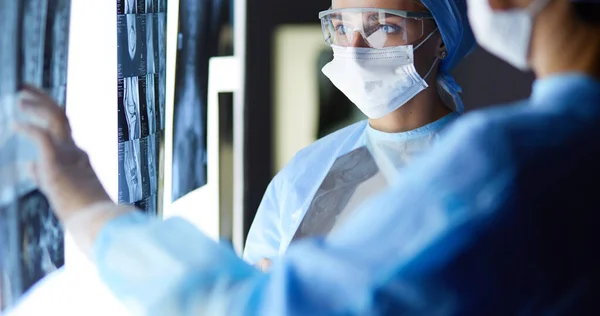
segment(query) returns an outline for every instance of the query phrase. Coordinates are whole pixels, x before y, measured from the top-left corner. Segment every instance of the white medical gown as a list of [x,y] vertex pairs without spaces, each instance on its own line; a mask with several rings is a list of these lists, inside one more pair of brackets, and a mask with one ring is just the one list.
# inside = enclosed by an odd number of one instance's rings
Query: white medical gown
[[253,265],[265,258],[275,260],[284,254],[290,243],[300,238],[326,234],[335,226],[339,226],[336,219],[338,215],[342,218],[347,218],[349,213],[364,201],[382,191],[391,183],[397,180],[395,173],[428,148],[438,139],[440,132],[458,117],[458,113],[453,113],[415,130],[399,133],[386,133],[375,130],[365,120],[349,126],[319,140],[301,151],[277,174],[268,187],[249,233],[243,258]]

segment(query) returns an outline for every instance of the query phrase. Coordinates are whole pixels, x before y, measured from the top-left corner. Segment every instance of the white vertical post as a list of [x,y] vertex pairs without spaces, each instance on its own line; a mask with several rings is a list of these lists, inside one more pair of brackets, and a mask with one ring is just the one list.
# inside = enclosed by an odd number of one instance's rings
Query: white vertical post
[[172,196],[172,189],[173,138],[173,133],[175,89],[175,75],[178,39],[179,11],[179,0],[169,0],[167,11],[167,30],[166,37],[167,41],[166,78],[166,114],[165,135],[164,186],[163,213],[164,217],[172,216],[171,206]]
[[234,0],[234,55],[237,60],[238,70],[237,78],[238,82],[237,90],[234,94],[234,113],[233,124],[234,128],[233,132],[234,136],[234,176],[233,180],[234,184],[233,197],[234,195],[233,208],[233,246],[237,253],[241,255],[244,245],[244,187],[245,171],[244,167],[245,153],[244,135],[245,131],[245,86],[246,64],[246,42],[247,0]]

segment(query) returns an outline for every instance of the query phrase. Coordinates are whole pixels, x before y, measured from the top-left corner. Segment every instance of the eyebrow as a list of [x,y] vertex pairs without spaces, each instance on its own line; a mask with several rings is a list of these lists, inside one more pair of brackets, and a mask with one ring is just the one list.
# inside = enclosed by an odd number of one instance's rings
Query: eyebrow
[[390,9],[364,8],[343,8],[333,9],[329,9],[324,11],[319,12],[319,17],[320,19],[326,16],[336,17],[338,20],[341,13],[346,12],[354,12],[358,13],[371,12],[375,10],[382,11],[387,14],[396,15],[407,18],[428,19],[435,19],[430,11],[410,11]]
[[[405,18],[400,16],[389,13],[384,13],[383,16],[385,19],[390,18],[396,18],[405,19]],[[341,13],[335,13],[331,15],[330,19],[333,20],[343,20],[342,16],[341,18]],[[364,12],[360,14],[364,14],[367,13],[366,16],[367,18],[371,18],[375,16],[378,17],[380,14],[376,12]]]

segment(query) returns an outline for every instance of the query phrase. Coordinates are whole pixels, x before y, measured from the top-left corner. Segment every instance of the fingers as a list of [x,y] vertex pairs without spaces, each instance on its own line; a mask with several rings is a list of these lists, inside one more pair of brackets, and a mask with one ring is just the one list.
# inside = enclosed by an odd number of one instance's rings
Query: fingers
[[42,156],[44,160],[51,159],[55,158],[55,153],[54,144],[50,136],[47,131],[41,128],[32,125],[22,124],[16,124],[14,127],[15,131],[24,135],[31,139],[35,143],[39,149]]
[[47,122],[47,127],[53,136],[59,140],[64,141],[71,135],[71,130],[64,110],[57,105],[51,98],[41,91],[31,87],[26,87],[22,92],[21,97],[20,108],[25,112],[33,117],[35,121]]
[[39,89],[34,86],[28,84],[24,84],[21,90],[22,92],[26,92],[27,96],[29,96],[33,98],[40,99],[45,100],[43,101],[53,102],[52,98],[42,90]]
[[269,259],[265,259],[267,258],[263,259],[258,263],[258,268],[263,272],[267,272],[270,268],[272,264],[272,261]]

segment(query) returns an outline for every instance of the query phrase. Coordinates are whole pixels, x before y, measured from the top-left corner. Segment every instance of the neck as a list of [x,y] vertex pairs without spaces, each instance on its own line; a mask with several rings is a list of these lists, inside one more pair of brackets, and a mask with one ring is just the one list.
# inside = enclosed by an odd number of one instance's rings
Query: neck
[[531,62],[538,78],[542,78],[560,73],[571,72],[577,72],[586,74],[600,80],[600,33],[600,29],[580,22],[571,10],[570,3],[566,1],[554,1],[547,9],[538,16],[534,35],[532,40],[531,55]]
[[379,119],[369,119],[370,126],[376,130],[389,133],[396,133],[410,131],[421,127],[436,121],[452,112],[449,108],[444,105],[437,91],[435,84],[431,84],[429,88],[423,91],[401,107],[393,112]]

